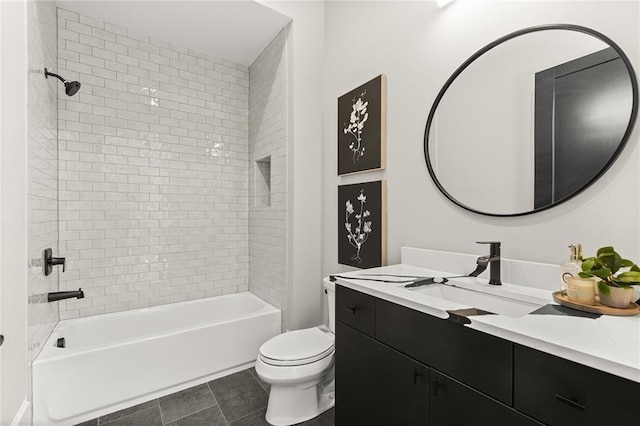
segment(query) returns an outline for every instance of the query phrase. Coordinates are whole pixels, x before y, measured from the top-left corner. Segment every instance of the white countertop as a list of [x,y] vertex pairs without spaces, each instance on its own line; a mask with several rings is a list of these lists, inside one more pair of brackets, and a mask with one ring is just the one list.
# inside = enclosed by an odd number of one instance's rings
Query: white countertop
[[[555,315],[527,314],[518,318],[498,314],[492,315],[469,316],[471,323],[465,326],[526,346],[601,370],[640,383],[640,315],[625,317],[603,315],[595,319],[591,318]],[[378,278],[388,280],[404,280],[399,277],[377,276],[373,274],[401,275],[429,277],[448,277],[456,274],[408,265],[400,264],[352,272],[335,274],[345,278],[336,278],[338,284],[440,318],[449,318],[448,311],[472,307],[421,293],[417,290],[404,288],[404,283],[389,283],[363,280],[358,278]],[[550,291],[505,283],[501,286],[490,286],[484,278],[465,278],[454,283],[462,287],[467,284],[475,287],[482,286],[483,292],[515,298],[539,305],[554,304]]]

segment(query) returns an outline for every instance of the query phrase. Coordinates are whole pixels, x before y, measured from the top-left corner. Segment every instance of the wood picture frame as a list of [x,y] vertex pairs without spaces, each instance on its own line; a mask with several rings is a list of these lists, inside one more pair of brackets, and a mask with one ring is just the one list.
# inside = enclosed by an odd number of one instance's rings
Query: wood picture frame
[[385,169],[386,163],[386,77],[382,74],[369,81],[338,98],[338,175],[374,170]]

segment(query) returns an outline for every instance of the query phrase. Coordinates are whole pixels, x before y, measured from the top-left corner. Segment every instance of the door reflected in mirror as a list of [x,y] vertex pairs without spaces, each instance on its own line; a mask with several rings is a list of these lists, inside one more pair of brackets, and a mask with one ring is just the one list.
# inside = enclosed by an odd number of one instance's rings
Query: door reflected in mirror
[[492,216],[514,216],[527,214],[546,209],[569,199],[588,187],[610,167],[626,143],[636,118],[637,85],[634,73],[626,56],[617,45],[603,35],[582,27],[563,25],[552,25],[526,29],[508,35],[483,48],[458,68],[439,93],[430,113],[425,134],[425,155],[429,171],[437,186],[451,201],[468,210]]

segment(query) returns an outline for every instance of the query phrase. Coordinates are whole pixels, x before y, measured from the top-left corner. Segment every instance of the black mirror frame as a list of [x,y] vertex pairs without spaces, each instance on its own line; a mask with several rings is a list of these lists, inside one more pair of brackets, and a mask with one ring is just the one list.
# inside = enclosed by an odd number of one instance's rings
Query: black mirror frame
[[[638,84],[635,72],[628,57],[616,43],[602,33],[586,27],[570,24],[548,24],[529,27],[510,33],[492,42],[476,52],[455,70],[440,90],[431,108],[426,125],[424,139],[424,154],[428,170],[433,182],[441,193],[452,202],[465,210],[482,215],[496,217],[515,217],[528,215],[540,212],[559,205],[573,198],[584,191],[604,175],[620,155],[627,143],[637,120],[638,110]],[[510,214],[490,213],[478,210],[464,204],[459,201],[446,191],[438,179],[429,157],[429,134],[436,110],[447,90],[458,76],[472,63],[486,52],[507,41],[522,35],[546,30],[566,30],[584,33],[599,39],[613,48],[623,61],[629,73],[633,94],[632,110],[630,119],[622,139],[612,157],[600,171],[588,182],[583,187],[567,197],[543,207],[524,212]]]

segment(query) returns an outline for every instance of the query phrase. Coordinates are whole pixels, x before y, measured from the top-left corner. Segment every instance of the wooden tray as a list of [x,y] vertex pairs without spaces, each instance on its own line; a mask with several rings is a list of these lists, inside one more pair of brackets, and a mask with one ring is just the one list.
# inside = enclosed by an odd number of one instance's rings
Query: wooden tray
[[635,303],[630,303],[629,307],[625,308],[616,308],[604,305],[599,303],[598,295],[596,298],[596,305],[587,305],[569,300],[567,296],[563,295],[561,291],[557,291],[553,293],[553,300],[562,305],[571,308],[587,312],[599,314],[621,316],[634,316],[640,312],[640,306]]

